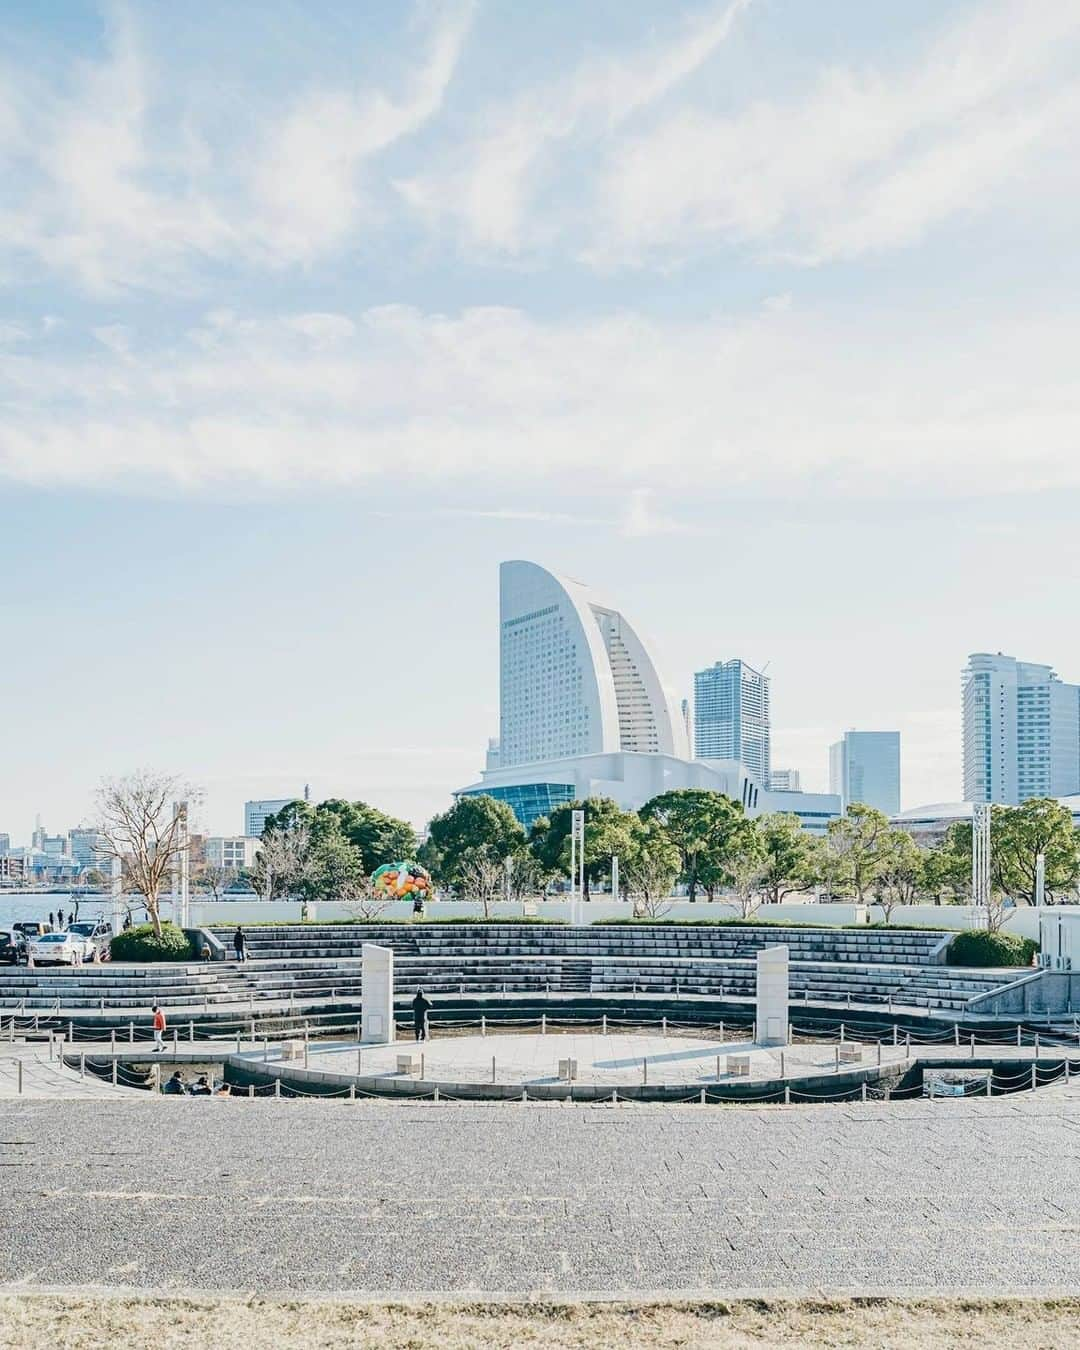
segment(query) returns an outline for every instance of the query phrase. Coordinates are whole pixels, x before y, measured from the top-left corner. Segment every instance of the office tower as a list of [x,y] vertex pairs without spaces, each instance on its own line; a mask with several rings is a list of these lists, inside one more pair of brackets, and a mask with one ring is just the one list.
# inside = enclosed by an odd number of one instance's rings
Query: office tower
[[209,836],[203,842],[204,858],[207,865],[230,870],[240,870],[253,868],[261,842],[260,838],[239,836],[235,837]]
[[895,815],[900,810],[900,733],[893,731],[851,731],[844,732],[843,738],[830,747],[830,792],[840,795],[844,810],[853,802],[876,808],[888,815]]
[[771,790],[797,792],[801,791],[801,775],[798,769],[775,768],[771,770],[769,786]]
[[737,760],[747,767],[762,787],[768,787],[770,780],[770,702],[768,677],[736,658],[694,673],[694,753],[697,758]]
[[100,850],[104,841],[99,832],[91,829],[80,828],[71,830],[68,836],[70,855],[81,869],[96,869],[107,873],[111,866],[111,860],[105,857]]
[[966,801],[1015,804],[1033,797],[1065,796],[1080,792],[1080,686],[1062,682],[1049,665],[1022,662],[1003,654],[977,653],[970,655],[962,676],[963,755],[963,793]]
[[267,799],[247,801],[244,805],[244,835],[248,837],[259,838],[262,834],[267,818],[276,814],[298,798],[288,798],[286,799]]

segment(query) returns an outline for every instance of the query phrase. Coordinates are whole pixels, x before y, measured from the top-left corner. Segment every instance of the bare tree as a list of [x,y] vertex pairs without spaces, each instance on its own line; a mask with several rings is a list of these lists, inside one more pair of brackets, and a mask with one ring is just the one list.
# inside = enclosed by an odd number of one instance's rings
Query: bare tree
[[195,878],[196,883],[204,887],[211,895],[215,901],[220,900],[227,889],[237,879],[238,873],[236,869],[213,864],[205,864],[198,872]]
[[460,870],[463,891],[466,897],[481,902],[484,918],[490,917],[490,906],[500,895],[505,873],[504,863],[492,858],[488,850],[479,847],[466,850],[461,857]]
[[740,908],[740,918],[750,919],[762,904],[765,897],[767,882],[767,866],[761,854],[756,851],[745,851],[729,862],[729,874],[733,895]]
[[670,900],[672,887],[677,876],[664,862],[648,857],[628,864],[624,870],[621,879],[633,900],[633,917],[660,918],[669,913],[671,908]]
[[310,833],[306,825],[271,826],[264,832],[252,871],[252,880],[261,899],[268,901],[284,894],[302,879],[310,848]]
[[190,806],[199,796],[199,792],[174,776],[142,770],[120,778],[104,780],[97,794],[98,821],[95,827],[100,836],[97,852],[104,857],[119,859],[125,870],[129,887],[144,898],[148,919],[159,937],[161,932],[160,895],[169,875],[187,844],[187,820],[184,812],[174,812],[174,803],[187,802]]
[[375,890],[366,876],[353,881],[346,881],[340,886],[338,897],[340,901],[349,911],[351,917],[358,920],[369,921],[379,918],[389,905],[394,902],[394,897],[381,890]]

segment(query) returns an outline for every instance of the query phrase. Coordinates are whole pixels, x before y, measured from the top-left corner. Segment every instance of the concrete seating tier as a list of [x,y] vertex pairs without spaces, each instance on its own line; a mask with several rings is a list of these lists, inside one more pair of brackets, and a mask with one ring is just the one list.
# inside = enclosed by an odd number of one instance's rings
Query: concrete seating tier
[[[304,957],[323,959],[360,956],[364,941],[392,947],[399,955],[480,956],[656,956],[749,959],[765,945],[788,944],[792,960],[919,965],[939,964],[948,934],[929,930],[805,928],[768,924],[753,926],[714,926],[602,925],[578,927],[518,924],[306,924],[246,928],[248,951],[252,957],[282,959]],[[233,929],[217,927],[213,931],[229,946]]]
[[[143,1012],[155,1001],[167,1010],[240,1010],[293,1002],[358,1003],[361,991],[360,961],[341,957],[332,960],[295,958],[179,966],[109,966],[51,970],[15,969],[0,975],[0,1012],[49,1013],[58,1002],[64,1010],[105,1010]],[[432,994],[628,994],[633,992],[751,998],[755,989],[755,963],[747,958],[610,957],[412,955],[399,952],[395,964],[395,994],[405,1000],[420,986]],[[847,962],[792,961],[789,971],[794,1001],[881,1003],[961,1011],[971,996],[988,991],[1014,978],[1017,971],[981,971],[925,965],[903,966],[893,962],[857,965]]]

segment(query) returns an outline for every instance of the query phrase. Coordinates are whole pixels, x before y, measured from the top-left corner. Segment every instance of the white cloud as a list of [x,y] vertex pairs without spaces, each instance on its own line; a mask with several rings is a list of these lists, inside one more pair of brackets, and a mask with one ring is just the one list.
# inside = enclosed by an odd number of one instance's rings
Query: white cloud
[[[95,292],[184,289],[200,263],[222,260],[241,265],[303,264],[344,244],[361,216],[360,170],[367,161],[417,130],[439,110],[471,21],[471,0],[446,0],[428,33],[426,53],[399,98],[374,87],[351,90],[316,88],[293,100],[282,118],[252,130],[244,121],[210,141],[200,133],[199,108],[161,115],[168,90],[168,55],[144,51],[132,10],[116,7],[103,60],[70,66],[58,87],[27,71],[0,69],[0,165],[19,186],[0,207],[0,247],[7,258],[29,258]],[[260,104],[254,97],[247,104],[253,117]]]
[[[690,506],[747,493],[847,495],[1012,493],[1080,486],[1080,408],[1070,354],[1080,345],[1080,320],[1068,315],[986,323],[959,344],[933,321],[900,330],[890,319],[837,322],[800,310],[769,312],[738,320],[658,321],[632,315],[540,322],[516,310],[478,307],[454,317],[384,306],[350,315],[290,315],[259,321],[220,311],[176,341],[108,351],[98,343],[61,355],[43,341],[0,359],[0,475],[40,484],[170,482],[194,489],[204,485],[350,484],[418,476],[423,483],[453,482],[534,493],[572,474],[577,488],[628,502],[621,528],[639,533],[677,528],[664,511],[676,497]],[[533,500],[526,510],[549,511],[549,501]]]
[[1076,6],[1010,1],[981,9],[937,38],[923,58],[904,69],[826,70],[807,94],[788,100],[765,97],[726,116],[688,106],[616,146],[601,179],[590,257],[601,263],[640,262],[656,249],[684,249],[722,241],[753,242],[810,262],[912,244],[943,219],[981,209],[1015,187],[1017,178],[1038,165],[1044,188],[1059,189],[1064,149],[1076,140],[1080,102],[1075,83],[1080,14]]
[[361,208],[358,175],[362,163],[418,130],[438,112],[458,61],[473,13],[472,3],[448,11],[431,34],[429,54],[402,98],[394,100],[381,91],[318,91],[298,101],[269,135],[253,176],[253,196],[258,215],[255,231],[274,256],[287,262],[304,261],[340,243],[352,232]]
[[403,198],[436,225],[445,218],[460,220],[473,242],[514,253],[535,240],[536,231],[545,232],[545,223],[533,214],[534,201],[546,176],[558,177],[560,148],[567,140],[607,138],[635,114],[655,104],[703,66],[728,35],[737,16],[748,7],[750,0],[728,0],[721,6],[714,5],[667,42],[624,55],[586,58],[569,76],[523,94],[511,105],[485,109],[482,133],[454,150],[448,167],[429,170],[397,183]]

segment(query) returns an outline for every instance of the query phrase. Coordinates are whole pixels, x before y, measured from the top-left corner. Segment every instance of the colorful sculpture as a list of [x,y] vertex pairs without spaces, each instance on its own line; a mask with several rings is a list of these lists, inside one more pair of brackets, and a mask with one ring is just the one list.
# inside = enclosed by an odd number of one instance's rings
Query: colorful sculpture
[[416,862],[404,860],[399,862],[381,865],[372,873],[371,882],[375,892],[388,898],[426,902],[431,896],[432,884],[430,874]]

